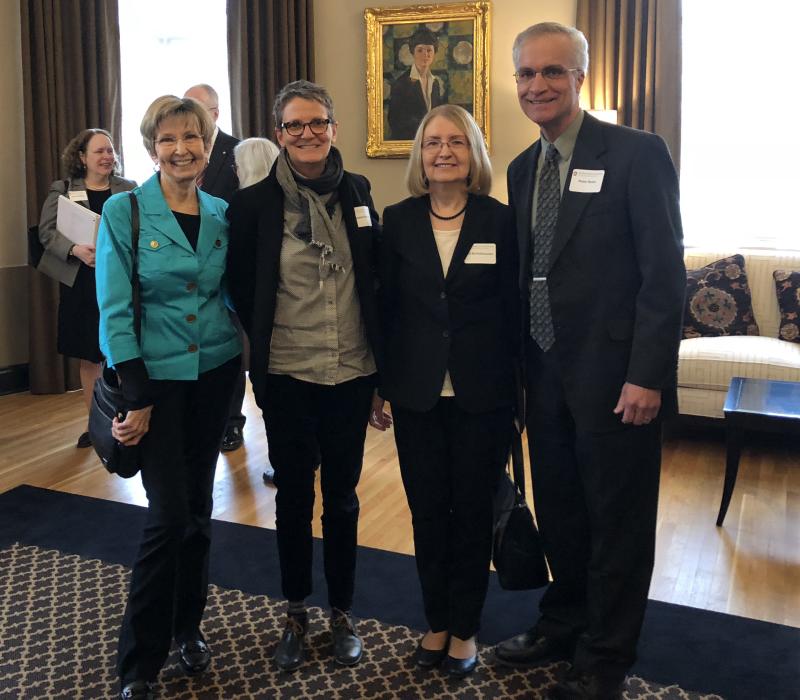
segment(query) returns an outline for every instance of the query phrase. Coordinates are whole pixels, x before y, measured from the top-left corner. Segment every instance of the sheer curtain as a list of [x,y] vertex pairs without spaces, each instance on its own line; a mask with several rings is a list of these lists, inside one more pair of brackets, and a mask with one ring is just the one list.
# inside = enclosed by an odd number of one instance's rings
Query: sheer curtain
[[684,46],[681,196],[686,245],[728,250],[741,247],[800,250],[800,229],[797,200],[800,196],[800,131],[794,123],[799,99],[794,67],[796,62],[797,28],[800,24],[800,3],[764,0],[745,11],[726,0],[706,0],[684,4],[683,42]]

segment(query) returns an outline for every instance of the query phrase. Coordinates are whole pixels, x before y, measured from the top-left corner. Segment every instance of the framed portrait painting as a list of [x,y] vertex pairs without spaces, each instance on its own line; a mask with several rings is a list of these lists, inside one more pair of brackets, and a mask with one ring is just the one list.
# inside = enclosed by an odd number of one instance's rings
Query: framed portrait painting
[[368,129],[366,151],[368,157],[407,157],[419,123],[427,111],[441,104],[456,104],[463,107],[472,114],[489,144],[489,1],[410,6],[394,8],[366,8],[365,15],[367,42],[367,77]]

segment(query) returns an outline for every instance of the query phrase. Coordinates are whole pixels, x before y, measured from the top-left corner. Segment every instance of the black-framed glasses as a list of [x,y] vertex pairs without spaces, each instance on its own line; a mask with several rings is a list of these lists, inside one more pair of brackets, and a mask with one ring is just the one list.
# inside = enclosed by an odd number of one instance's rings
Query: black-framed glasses
[[566,77],[568,73],[575,72],[582,72],[581,68],[569,68],[559,65],[549,65],[538,71],[528,68],[522,68],[517,71],[513,75],[517,84],[525,84],[530,83],[539,73],[547,82],[552,82],[560,80]]
[[316,118],[307,122],[295,121],[281,123],[280,128],[286,131],[289,135],[297,137],[304,133],[306,126],[308,126],[314,135],[321,135],[325,133],[329,125],[333,124],[333,120],[329,118],[324,119],[320,118]]

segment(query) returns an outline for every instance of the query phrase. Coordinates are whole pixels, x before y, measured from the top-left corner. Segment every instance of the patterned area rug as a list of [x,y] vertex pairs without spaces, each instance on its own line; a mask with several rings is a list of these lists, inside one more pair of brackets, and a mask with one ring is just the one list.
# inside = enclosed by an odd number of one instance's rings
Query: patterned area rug
[[[463,681],[453,683],[434,672],[420,672],[408,663],[420,633],[403,626],[385,624],[372,618],[359,621],[359,629],[365,644],[365,657],[357,667],[347,669],[335,666],[331,660],[325,613],[319,608],[311,608],[310,658],[307,664],[292,674],[273,671],[270,656],[280,636],[285,607],[281,601],[211,585],[203,629],[215,655],[210,672],[192,680],[183,675],[173,655],[159,677],[158,697],[171,699],[308,698],[375,700],[426,698],[459,699],[504,698],[541,698],[563,669],[561,664],[524,672],[491,666],[488,647],[482,648],[480,669]],[[128,582],[128,568],[39,547],[16,544],[0,551],[0,699],[76,698],[114,698],[118,690],[114,669],[117,636]],[[699,695],[674,686],[662,686],[631,676],[624,691],[627,699],[721,700],[719,695]]]

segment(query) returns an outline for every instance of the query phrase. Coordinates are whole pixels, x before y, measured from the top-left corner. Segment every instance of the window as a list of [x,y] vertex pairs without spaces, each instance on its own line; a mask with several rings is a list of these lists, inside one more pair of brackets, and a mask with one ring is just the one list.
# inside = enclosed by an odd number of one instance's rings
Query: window
[[228,73],[226,0],[119,0],[119,11],[122,87],[122,144],[124,148],[125,176],[141,183],[153,174],[153,162],[143,147],[139,126],[146,109],[155,98],[164,94],[182,96],[186,89],[197,83],[208,83],[219,93],[220,113],[218,124],[223,131],[230,132],[231,117]]
[[800,249],[800,129],[797,125],[799,103],[796,70],[797,28],[800,24],[800,3],[768,0],[745,6],[723,0],[683,3],[683,73],[681,175],[682,212],[686,245],[728,250],[738,247]]

